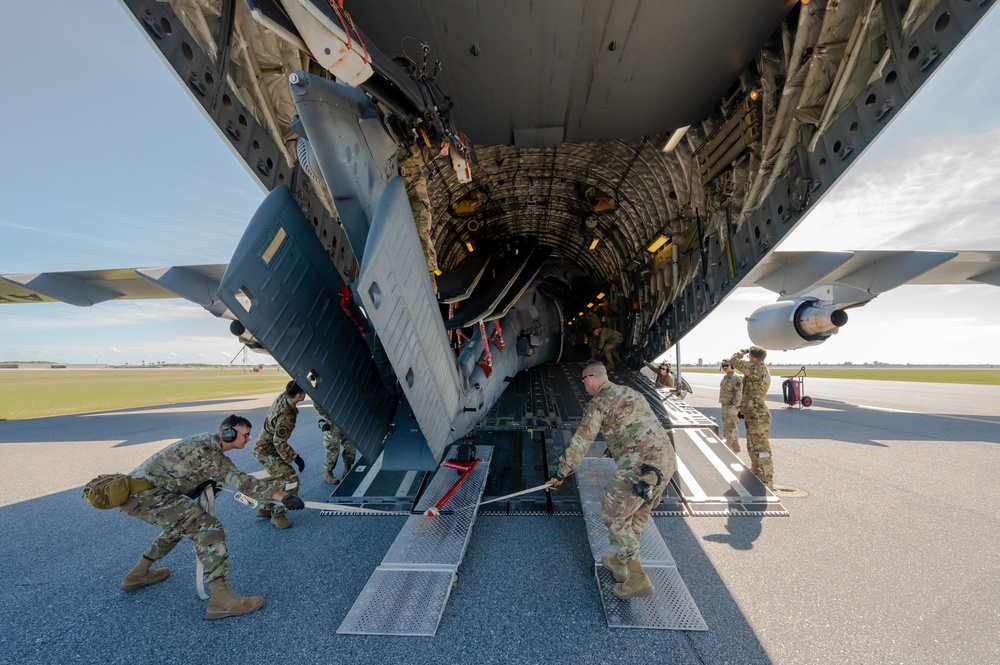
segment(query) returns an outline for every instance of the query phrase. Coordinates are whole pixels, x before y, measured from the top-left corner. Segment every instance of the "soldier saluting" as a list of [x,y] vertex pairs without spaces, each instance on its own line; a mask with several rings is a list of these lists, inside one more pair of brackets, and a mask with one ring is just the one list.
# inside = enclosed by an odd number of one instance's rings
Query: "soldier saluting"
[[[770,373],[764,362],[767,354],[766,350],[758,346],[752,346],[748,349],[741,350],[731,356],[730,363],[734,369],[744,375],[739,411],[743,414],[745,423],[748,454],[751,460],[751,470],[768,488],[773,490],[773,463],[769,440],[771,417],[766,402],[766,394],[770,385]],[[743,356],[749,354],[749,362],[743,360]]]
[[580,463],[599,433],[603,434],[607,446],[618,467],[607,487],[602,507],[602,521],[608,529],[608,535],[615,554],[602,557],[603,566],[613,573],[617,582],[611,591],[620,599],[651,596],[655,590],[643,568],[639,557],[639,544],[643,530],[676,468],[675,452],[666,432],[642,395],[633,389],[609,381],[606,367],[600,362],[588,364],[581,375],[586,392],[593,397],[585,407],[580,425],[560,459],[557,474],[548,481],[551,487],[558,487]]

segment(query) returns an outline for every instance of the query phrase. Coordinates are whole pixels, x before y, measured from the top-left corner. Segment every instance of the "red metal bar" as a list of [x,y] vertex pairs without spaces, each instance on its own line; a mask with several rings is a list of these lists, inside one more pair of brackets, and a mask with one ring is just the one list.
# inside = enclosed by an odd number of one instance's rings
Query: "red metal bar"
[[439,515],[442,508],[447,502],[476,467],[481,460],[478,458],[470,462],[459,462],[452,460],[445,461],[442,466],[462,471],[463,473],[448,492],[431,508],[426,511],[425,516],[432,517]]

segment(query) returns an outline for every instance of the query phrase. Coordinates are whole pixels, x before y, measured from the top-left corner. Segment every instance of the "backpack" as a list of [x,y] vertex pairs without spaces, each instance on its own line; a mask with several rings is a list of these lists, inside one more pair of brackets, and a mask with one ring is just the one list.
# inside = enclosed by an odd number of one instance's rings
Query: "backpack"
[[149,481],[142,479],[133,479],[123,474],[102,474],[87,483],[82,490],[82,495],[93,507],[104,510],[113,508],[123,505],[129,498],[133,494],[150,489],[154,486]]

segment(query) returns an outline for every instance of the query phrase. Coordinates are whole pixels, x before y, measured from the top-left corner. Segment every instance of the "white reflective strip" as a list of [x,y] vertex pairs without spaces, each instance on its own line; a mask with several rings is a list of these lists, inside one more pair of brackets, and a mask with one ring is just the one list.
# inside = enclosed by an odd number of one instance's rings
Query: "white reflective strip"
[[697,483],[679,455],[676,456],[677,470],[691,493],[690,500],[702,502],[707,500],[708,498],[701,486]]
[[400,485],[395,494],[395,497],[406,496],[408,493],[417,473],[415,470],[409,470],[405,475]]
[[742,499],[752,499],[752,494],[747,491],[744,486],[740,483],[738,478],[714,452],[709,446],[702,432],[695,430],[689,432],[691,439],[716,470],[721,474],[723,478],[739,495]]
[[372,464],[364,478],[352,495],[354,497],[362,497],[373,482],[382,465],[383,455],[381,452],[374,464]]

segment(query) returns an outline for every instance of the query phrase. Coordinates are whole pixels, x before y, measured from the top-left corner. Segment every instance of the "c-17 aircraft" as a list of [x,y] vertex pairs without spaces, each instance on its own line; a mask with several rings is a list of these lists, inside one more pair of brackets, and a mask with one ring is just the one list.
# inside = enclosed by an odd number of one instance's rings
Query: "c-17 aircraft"
[[[124,0],[123,4],[256,180],[270,193],[253,218],[228,266],[182,266],[133,272],[129,278],[156,284],[237,321],[235,330],[270,352],[371,460],[384,451],[384,468],[433,469],[448,445],[475,430],[522,370],[575,358],[563,342],[589,308],[624,335],[631,365],[666,352],[741,283],[765,283],[778,265],[806,266],[822,287],[848,281],[833,258],[766,263],[777,245],[886,126],[993,3],[776,1],[728,3],[648,2],[329,2],[317,0],[180,1]],[[871,298],[822,297],[803,289],[778,288],[796,301],[794,314],[754,315],[769,346],[822,341],[842,325],[844,308]],[[6,290],[8,300],[53,298],[88,305],[128,292],[92,274],[46,273],[5,277],[24,291]],[[396,159],[399,149],[419,145],[425,157],[439,275],[436,295]],[[457,358],[447,334],[462,329],[470,339]]]

